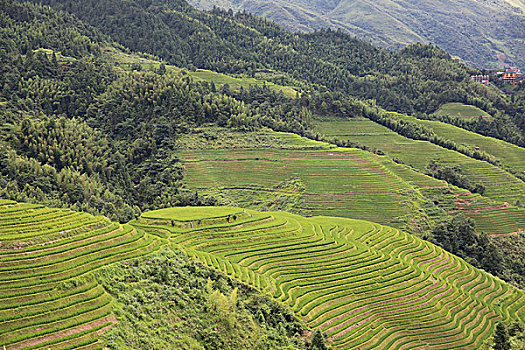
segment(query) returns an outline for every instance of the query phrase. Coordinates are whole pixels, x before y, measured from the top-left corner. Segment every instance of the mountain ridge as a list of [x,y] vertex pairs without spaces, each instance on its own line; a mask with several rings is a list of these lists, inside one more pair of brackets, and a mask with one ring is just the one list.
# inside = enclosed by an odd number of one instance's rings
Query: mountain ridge
[[480,67],[495,67],[503,65],[496,54],[504,54],[507,58],[507,63],[523,65],[525,54],[524,30],[525,26],[525,2],[521,0],[501,0],[488,3],[483,1],[464,1],[458,2],[445,0],[435,1],[387,0],[374,2],[366,0],[316,1],[311,3],[300,0],[289,1],[277,0],[266,2],[255,0],[244,0],[240,1],[224,0],[207,1],[199,0],[190,0],[191,5],[204,9],[210,9],[217,6],[238,11],[243,10],[266,17],[282,24],[289,30],[310,31],[325,28],[341,29],[362,39],[389,48],[399,48],[416,42],[433,43],[444,49],[452,55],[459,57],[469,64]]

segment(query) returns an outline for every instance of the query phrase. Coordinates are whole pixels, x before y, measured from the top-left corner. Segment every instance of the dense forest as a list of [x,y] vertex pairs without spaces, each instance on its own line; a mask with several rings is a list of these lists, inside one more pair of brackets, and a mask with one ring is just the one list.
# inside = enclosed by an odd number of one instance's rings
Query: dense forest
[[210,12],[197,11],[182,0],[158,1],[128,1],[124,4],[119,1],[40,0],[40,2],[70,12],[109,35],[114,40],[133,50],[154,54],[177,66],[192,68],[203,68],[240,76],[261,77],[286,85],[296,86],[307,90],[338,91],[363,99],[376,100],[378,105],[388,110],[419,115],[431,114],[445,102],[460,102],[481,107],[496,118],[490,128],[477,128],[482,132],[523,146],[523,115],[525,106],[509,102],[498,90],[473,83],[469,78],[476,71],[453,60],[448,54],[434,46],[416,44],[396,52],[390,52],[351,37],[339,31],[323,30],[308,34],[289,33],[275,23],[248,14],[216,9]]

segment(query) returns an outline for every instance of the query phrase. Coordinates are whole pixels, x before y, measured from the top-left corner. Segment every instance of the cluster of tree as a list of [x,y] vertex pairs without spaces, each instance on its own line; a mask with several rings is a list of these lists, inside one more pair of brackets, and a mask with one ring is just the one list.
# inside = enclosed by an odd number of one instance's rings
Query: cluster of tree
[[306,326],[295,317],[291,311],[269,297],[214,270],[198,264],[181,252],[166,249],[151,257],[138,259],[131,262],[109,267],[98,273],[99,280],[115,298],[116,313],[122,316],[113,330],[106,335],[106,345],[111,349],[127,348],[146,349],[172,348],[199,349],[239,349],[258,348],[257,343],[269,349],[285,349],[328,350],[321,332],[317,332],[311,337],[305,336]]
[[487,235],[483,233],[479,234],[476,231],[475,224],[473,220],[460,214],[445,223],[435,226],[432,232],[432,236],[431,241],[449,252],[454,254],[464,259],[473,266],[483,269],[497,276],[502,276],[506,268],[504,257],[501,252],[489,239]]
[[498,322],[494,331],[492,349],[497,350],[514,350],[522,349],[525,345],[525,329],[523,325],[517,322],[513,323],[508,327],[502,322]]
[[508,268],[504,275],[500,276],[503,279],[512,283],[520,288],[525,289],[525,261],[522,256],[525,256],[525,235],[522,234],[518,235],[493,237],[492,241],[503,254]]
[[483,195],[485,191],[485,187],[481,184],[471,184],[467,177],[462,174],[462,169],[458,166],[453,166],[453,167],[441,164],[438,160],[431,160],[426,168],[426,174],[434,177],[438,179],[443,180],[451,184],[468,190],[474,193],[478,193]]
[[197,11],[182,0],[102,0],[40,0],[40,2],[70,12],[99,29],[116,41],[134,50],[154,54],[175,65],[192,69],[196,67],[245,76],[255,76],[262,74],[276,82],[293,85],[298,82],[309,89],[337,91],[365,99],[373,99],[384,109],[405,113],[433,113],[445,102],[459,102],[473,104],[486,110],[497,118],[504,118],[498,125],[505,127],[501,134],[495,129],[490,132],[509,141],[523,143],[523,133],[513,123],[523,126],[520,122],[523,110],[493,90],[470,81],[470,77],[475,71],[453,60],[448,54],[434,46],[417,44],[396,52],[383,50],[338,31],[324,30],[307,34],[290,33],[274,23],[248,14],[216,9],[210,12]]

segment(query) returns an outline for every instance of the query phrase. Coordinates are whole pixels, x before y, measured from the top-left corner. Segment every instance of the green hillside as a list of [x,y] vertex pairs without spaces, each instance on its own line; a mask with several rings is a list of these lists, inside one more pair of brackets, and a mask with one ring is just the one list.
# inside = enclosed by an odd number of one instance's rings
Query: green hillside
[[376,1],[360,0],[314,1],[296,0],[292,1],[276,0],[265,2],[250,0],[235,1],[229,0],[216,0],[212,1],[190,0],[191,4],[201,8],[208,9],[217,6],[238,11],[243,10],[271,19],[294,31],[310,31],[323,28],[339,28],[364,40],[388,47],[398,47],[420,42],[430,42],[444,49],[452,55],[460,57],[469,64],[484,67],[502,67],[497,54],[505,54],[507,62],[519,65],[524,65],[523,24],[525,20],[525,3],[521,0],[500,0],[491,2],[481,1],[450,1],[446,0],[434,1]]
[[[522,199],[525,192],[525,183],[505,170],[489,163],[468,157],[458,152],[443,148],[427,141],[414,140],[400,135],[386,127],[366,119],[351,119],[344,121],[330,121],[318,123],[318,130],[327,135],[349,140],[382,150],[389,156],[397,158],[421,171],[425,170],[431,160],[436,160],[450,166],[459,166],[466,177],[474,183],[482,184],[486,188],[484,195],[494,200],[513,204]],[[507,144],[499,144],[491,148],[490,144],[498,143],[498,140],[483,137],[477,134],[469,137],[470,133],[464,130],[449,125],[436,122],[418,121],[410,117],[409,119],[418,123],[442,127],[436,131],[462,143],[466,143],[470,149],[481,147],[490,154],[497,154],[508,163],[516,166],[516,170],[523,168],[523,148],[518,147],[514,148]],[[482,146],[487,143],[487,147]],[[505,149],[509,147],[510,151]]]
[[207,82],[215,84],[218,88],[227,84],[232,90],[238,90],[242,87],[244,89],[248,89],[253,86],[266,87],[276,92],[281,92],[287,97],[291,98],[296,97],[298,91],[292,87],[279,85],[263,79],[247,78],[248,77],[238,78],[205,69],[189,70],[182,69],[171,65],[167,65],[155,57],[151,57],[145,54],[139,55],[126,53],[111,46],[108,46],[103,48],[106,57],[110,60],[118,65],[123,69],[130,70],[139,68],[145,70],[158,70],[162,64],[168,72],[172,72],[179,75],[183,75],[191,77],[194,81],[201,82]]
[[[370,120],[360,119],[353,119],[345,121],[336,121],[318,122],[318,130],[327,135],[349,140],[380,149],[388,155],[414,167],[420,171],[425,172],[428,165],[432,160],[437,160],[441,163],[451,167],[458,166],[462,171],[463,175],[473,183],[480,183],[485,187],[484,200],[468,192],[464,193],[460,192],[456,194],[455,207],[448,210],[460,210],[475,220],[479,230],[491,234],[506,234],[514,232],[522,232],[525,228],[525,209],[514,206],[523,203],[525,188],[523,181],[504,170],[488,163],[470,158],[460,153],[445,149],[426,141],[417,141],[402,136],[385,127]],[[462,143],[466,143],[470,148],[479,147],[503,162],[516,171],[523,169],[523,149],[518,147],[514,149],[512,145],[500,144],[498,140],[484,137],[447,124],[430,121],[416,121],[423,124],[429,125],[437,132]],[[428,192],[432,193],[428,186],[422,185],[423,194]],[[412,122],[415,118],[409,118]]]
[[54,209],[36,205],[0,200],[0,240],[2,247],[0,254],[0,278],[2,282],[0,290],[0,345],[8,349],[50,348],[57,349],[79,347],[92,348],[99,343],[99,334],[107,330],[117,322],[112,313],[112,298],[97,281],[91,273],[107,265],[132,258],[147,255],[159,249],[163,242],[130,226],[113,223],[107,219],[62,209]]
[[287,305],[311,327],[319,328],[327,334],[335,349],[394,349],[423,346],[428,349],[480,348],[498,321],[523,321],[525,314],[525,294],[493,277],[468,265],[462,260],[429,243],[392,228],[364,221],[327,217],[306,218],[282,212],[259,212],[234,208],[226,216],[223,209],[194,207],[195,219],[188,217],[188,209],[175,208],[149,212],[131,224],[152,234],[161,236],[182,247],[196,259],[267,293]]
[[[365,221],[328,217],[306,218],[282,212],[261,212],[229,207],[181,207],[149,212],[129,225],[120,225],[103,218],[66,210],[0,200],[0,273],[4,282],[0,291],[0,345],[8,349],[101,349],[163,348],[169,344],[189,349],[203,349],[213,345],[226,349],[252,348],[260,343],[276,347],[291,346],[295,349],[310,349],[310,341],[301,322],[293,317],[288,309],[314,329],[318,328],[327,334],[329,343],[336,349],[350,347],[392,349],[409,345],[427,344],[432,348],[446,349],[479,346],[489,337],[497,321],[523,322],[525,317],[525,294],[435,246],[396,229]],[[188,260],[187,255],[220,272],[214,272]],[[407,322],[400,328],[398,319]],[[267,295],[262,295],[247,285]]]
[[[470,262],[518,285],[523,286],[523,261],[512,257],[523,255],[523,231],[525,227],[525,209],[496,199],[460,188],[426,174],[424,159],[428,161],[450,154],[456,158],[442,164],[453,167],[459,164],[487,166],[494,171],[494,176],[503,176],[507,182],[511,175],[496,167],[426,142],[410,140],[392,132],[385,134],[405,139],[404,143],[395,142],[391,149],[386,147],[387,156],[380,156],[360,149],[338,148],[326,143],[312,141],[289,134],[262,131],[249,138],[245,133],[206,128],[181,140],[178,152],[185,169],[185,188],[215,197],[220,204],[260,210],[284,210],[305,215],[323,215],[365,219],[398,228],[440,244],[449,244],[436,230],[441,225],[447,225],[455,215],[463,215],[474,220],[475,230],[482,236],[467,244],[471,247],[479,247],[461,256],[471,258]],[[325,130],[331,127],[338,131],[347,131],[345,127],[351,126],[355,134],[336,137],[355,140],[355,136],[366,134],[362,143],[366,145],[366,138],[377,137],[381,143],[380,125],[368,120],[352,120],[344,122],[332,122],[320,123]],[[415,159],[423,158],[421,170],[402,164],[402,160],[394,156],[398,154],[409,155]],[[476,167],[462,176],[473,181],[471,174],[481,174]],[[519,189],[505,192],[520,199],[524,192]],[[490,245],[496,245],[499,251],[490,259],[486,259],[495,248]],[[489,193],[498,193],[504,189],[495,186]],[[461,240],[468,236],[463,233],[451,241]],[[520,186],[521,180],[514,178],[514,186]],[[477,256],[476,249],[485,253]],[[426,145],[431,151],[418,145]],[[397,150],[393,156],[389,150]],[[489,261],[500,261],[495,265]]]
[[436,115],[441,116],[451,116],[463,118],[472,118],[487,117],[491,117],[486,112],[474,106],[457,103],[447,103],[440,107],[435,113]]

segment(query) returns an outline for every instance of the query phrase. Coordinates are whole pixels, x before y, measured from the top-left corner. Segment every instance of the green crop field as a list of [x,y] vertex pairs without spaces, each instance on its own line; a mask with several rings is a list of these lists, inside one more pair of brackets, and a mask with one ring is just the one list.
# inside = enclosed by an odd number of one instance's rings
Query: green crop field
[[[374,220],[384,224],[401,223],[412,214],[410,208],[411,195],[406,189],[412,186],[393,174],[381,158],[363,151],[351,149],[317,150],[285,150],[271,149],[259,150],[241,149],[239,150],[202,150],[182,151],[178,153],[185,165],[186,172],[185,179],[188,187],[205,193],[209,188],[232,192],[247,191],[259,192],[269,191],[282,192],[278,185],[291,178],[299,178],[305,186],[301,208],[306,214],[341,216]],[[252,197],[246,197],[246,203],[241,197],[237,204],[249,208],[253,203]]]
[[93,277],[92,272],[109,264],[151,253],[159,249],[161,245],[160,240],[128,225],[120,225],[103,218],[61,209],[52,209],[37,205],[0,200],[0,346],[7,350],[24,349],[101,349],[103,345],[99,341],[99,334],[111,328],[116,321],[111,308],[111,297]]
[[397,229],[366,221],[321,216],[309,218],[283,212],[263,212],[231,207],[181,207],[148,212],[128,225],[114,224],[107,219],[66,210],[4,200],[0,200],[0,345],[6,349],[102,349],[100,336],[116,323],[112,299],[95,276],[97,270],[108,265],[141,256],[147,256],[169,243],[184,249],[188,255],[203,263],[266,293],[286,305],[312,328],[319,328],[326,332],[335,349],[404,349],[423,346],[429,349],[477,348],[489,337],[498,321],[525,321],[525,293],[478,269],[435,246]]
[[[353,119],[346,121],[337,121],[317,122],[317,129],[326,135],[361,143],[366,146],[378,148],[391,157],[399,159],[421,171],[423,171],[430,160],[436,159],[445,164],[452,166],[459,166],[471,182],[483,184],[487,189],[484,196],[492,200],[481,207],[471,206],[464,206],[466,214],[475,219],[479,230],[491,234],[502,234],[521,231],[525,229],[525,209],[512,206],[518,201],[522,202],[525,197],[525,183],[506,171],[489,163],[473,159],[457,152],[443,148],[426,141],[417,141],[402,136],[381,125],[367,119]],[[493,153],[499,155],[504,154],[507,148],[511,150],[505,157],[509,163],[519,167],[524,161],[520,158],[523,151],[498,140],[487,138],[494,146],[503,147]],[[429,188],[425,184],[415,182],[420,188]],[[465,135],[465,142],[469,142],[469,134]],[[405,170],[403,177],[410,176]],[[479,135],[479,139],[486,139]]]
[[[421,214],[421,195],[439,188],[448,188],[447,184],[404,165],[395,163],[387,157],[379,156],[357,149],[330,148],[328,144],[307,140],[292,134],[267,132],[269,139],[258,137],[265,141],[254,149],[246,148],[242,134],[232,135],[231,142],[215,141],[220,147],[212,149],[187,149],[176,152],[185,164],[185,180],[188,188],[198,190],[202,193],[229,197],[233,200],[227,203],[253,209],[273,209],[272,202],[285,201],[292,196],[298,196],[297,189],[290,190],[278,185],[288,180],[298,178],[305,187],[299,194],[301,199],[295,206],[296,212],[305,215],[325,215],[364,219],[412,231],[419,230],[410,225],[414,222],[426,221],[425,215]],[[358,120],[349,122],[332,122],[323,124],[323,131],[331,127],[335,135],[353,140],[355,134],[364,145],[367,139],[381,139],[407,142],[402,147],[408,146],[413,151],[401,153],[400,144],[392,144],[386,153],[402,159],[408,163],[413,160],[423,168],[432,157],[427,155],[418,156],[420,144],[434,151],[438,150],[454,156],[470,165],[487,168],[497,176],[507,176],[506,172],[485,162],[476,161],[458,153],[444,149],[427,142],[422,143],[402,137],[383,127],[368,120]],[[477,195],[465,196],[459,191],[456,196],[451,196],[453,203],[446,211],[463,210],[466,214],[480,222],[479,228],[489,234],[507,234],[525,228],[525,210]],[[502,209],[502,204],[506,210],[495,216],[493,225],[487,218],[491,210]],[[510,177],[516,184],[507,184],[511,197],[520,198],[512,189],[520,184],[518,179]],[[200,144],[190,137],[192,146]],[[234,149],[221,148],[237,145]]]
[[[345,121],[318,122],[317,127],[319,131],[328,136],[334,136],[363,144],[370,147],[374,147],[381,150],[391,157],[397,158],[413,166],[417,169],[423,171],[429,162],[436,159],[445,164],[452,166],[459,166],[470,181],[484,185],[486,189],[485,196],[497,201],[513,204],[518,200],[523,200],[525,192],[525,183],[506,171],[489,163],[471,158],[460,153],[440,147],[429,142],[413,140],[402,136],[381,125],[367,119],[354,119]],[[508,159],[519,157],[523,152],[518,149],[513,155],[509,155]],[[517,159],[518,164],[524,161]],[[497,153],[505,153],[503,149]]]
[[442,137],[453,141],[458,144],[466,146],[474,150],[478,150],[489,154],[506,166],[512,169],[518,173],[525,173],[525,148],[520,147],[491,137],[487,137],[449,124],[437,121],[421,120],[409,116],[397,114],[398,118],[430,128],[438,135]]
[[481,109],[471,105],[467,105],[460,103],[448,103],[441,106],[435,114],[439,116],[447,116],[467,118],[486,117],[490,117],[490,115],[486,112]]
[[462,260],[431,244],[399,230],[366,221],[327,217],[306,218],[283,212],[259,212],[234,208],[209,208],[193,208],[193,220],[190,209],[173,209],[147,213],[146,217],[131,223],[138,229],[157,235],[161,235],[185,249],[189,255],[202,262],[271,295],[288,306],[312,328],[319,328],[327,333],[335,349],[468,349],[479,348],[491,335],[498,321],[525,321],[525,293],[480,270],[474,268]]

